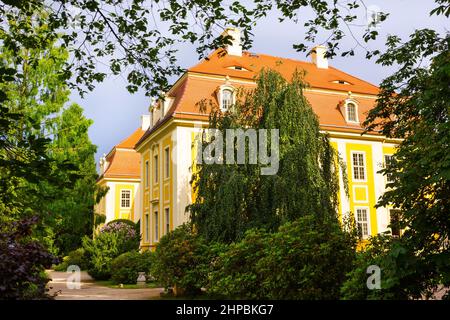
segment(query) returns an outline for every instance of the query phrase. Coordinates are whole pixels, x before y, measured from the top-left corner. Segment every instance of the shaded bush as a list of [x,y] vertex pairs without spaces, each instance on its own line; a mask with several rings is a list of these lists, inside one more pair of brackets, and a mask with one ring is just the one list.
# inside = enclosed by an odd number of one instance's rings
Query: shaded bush
[[37,223],[38,219],[34,217],[10,223],[5,223],[0,226],[0,299],[46,299],[51,298],[47,292],[46,286],[49,280],[45,273],[45,269],[50,267],[57,260],[41,244],[31,238],[32,226]]
[[152,267],[152,274],[160,284],[167,288],[172,287],[189,295],[199,293],[201,288],[205,286],[207,282],[207,276],[209,271],[211,258],[213,251],[209,249],[205,240],[192,231],[191,225],[187,224],[183,224],[171,232],[161,238],[156,247]]
[[211,293],[230,298],[255,299],[338,299],[340,295],[340,289],[346,275],[351,269],[355,254],[356,239],[349,233],[343,232],[337,221],[324,221],[312,216],[305,216],[293,222],[282,225],[276,233],[269,233],[259,230],[249,230],[242,241],[230,245],[227,251],[221,254],[215,263],[211,274],[208,288]]
[[87,262],[88,272],[94,279],[101,280],[105,280],[111,278],[111,263],[113,259],[126,252],[138,250],[139,246],[140,236],[133,225],[120,221],[112,222],[101,228],[99,233],[92,239],[85,237],[83,240],[83,249],[84,247]]
[[150,271],[152,260],[152,256],[151,252],[145,251],[147,252],[140,253],[135,251],[124,253],[114,259],[111,264],[111,278],[115,283],[120,284],[136,284],[139,272],[145,272],[146,279],[149,279],[150,275]]
[[79,248],[70,252],[69,252],[68,256],[65,256],[60,264],[55,266],[54,269],[56,271],[66,271],[69,266],[71,265],[75,265],[79,266],[81,270],[86,270],[88,267],[88,261],[86,261],[86,257],[84,248]]
[[[369,239],[368,243],[361,252],[358,252],[353,268],[347,275],[347,279],[343,285],[341,290],[342,298],[348,300],[372,300],[389,299],[400,300],[429,298],[443,287],[437,282],[429,284],[430,282],[427,274],[418,274],[416,270],[421,270],[425,267],[427,262],[420,254],[408,252],[401,239],[395,238],[388,234],[380,234]],[[369,266],[376,266],[380,268],[380,285],[379,289],[369,289],[367,285],[368,279],[371,274],[367,272]]]

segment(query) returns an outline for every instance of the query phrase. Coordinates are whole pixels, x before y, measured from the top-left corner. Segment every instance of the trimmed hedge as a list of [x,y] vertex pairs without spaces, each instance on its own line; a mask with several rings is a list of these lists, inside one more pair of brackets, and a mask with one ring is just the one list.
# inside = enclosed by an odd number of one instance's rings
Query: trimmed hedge
[[136,284],[139,272],[145,272],[146,280],[148,280],[150,276],[150,271],[152,260],[152,256],[151,252],[145,251],[147,252],[140,253],[136,251],[131,252],[123,253],[112,261],[111,266],[111,280],[118,284]]

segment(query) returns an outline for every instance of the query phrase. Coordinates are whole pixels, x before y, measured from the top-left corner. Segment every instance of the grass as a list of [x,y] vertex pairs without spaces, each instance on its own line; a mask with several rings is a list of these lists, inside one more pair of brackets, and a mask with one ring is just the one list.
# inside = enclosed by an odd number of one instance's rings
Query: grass
[[105,280],[103,281],[95,281],[95,284],[115,289],[134,289],[153,288],[159,288],[160,286],[155,282],[146,283],[144,286],[139,285],[135,284],[123,284],[122,288],[119,284],[117,284],[110,280]]

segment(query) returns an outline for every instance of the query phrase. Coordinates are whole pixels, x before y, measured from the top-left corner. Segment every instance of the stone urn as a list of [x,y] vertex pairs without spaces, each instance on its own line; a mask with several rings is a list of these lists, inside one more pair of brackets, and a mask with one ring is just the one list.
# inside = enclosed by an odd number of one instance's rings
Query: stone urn
[[138,286],[145,287],[146,281],[146,279],[145,272],[140,272],[138,273],[137,284]]

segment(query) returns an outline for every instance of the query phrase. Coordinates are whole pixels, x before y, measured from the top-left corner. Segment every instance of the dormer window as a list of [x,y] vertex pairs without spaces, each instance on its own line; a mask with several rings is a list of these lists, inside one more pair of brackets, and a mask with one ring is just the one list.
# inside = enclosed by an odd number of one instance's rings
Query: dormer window
[[226,68],[228,69],[242,71],[250,71],[245,68],[241,66],[236,65],[234,66],[230,66]]
[[345,106],[346,116],[347,123],[348,122],[352,122],[356,123],[359,122],[358,119],[358,114],[357,105],[356,103],[352,101],[348,101]]
[[235,91],[233,87],[229,85],[224,85],[219,88],[218,94],[218,98],[220,106],[220,109],[224,112],[229,111],[232,106],[235,102]]
[[332,83],[339,84],[350,85],[350,83],[346,81],[342,80],[336,80],[332,81]]
[[233,103],[233,92],[229,89],[224,89],[222,92],[222,110],[225,110],[223,111],[229,110],[229,109]]

